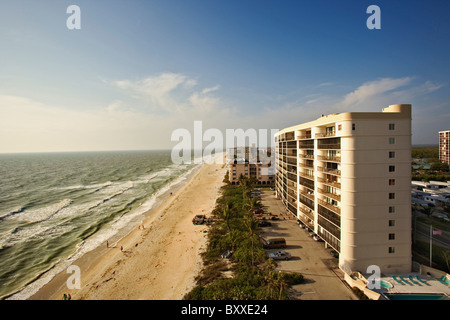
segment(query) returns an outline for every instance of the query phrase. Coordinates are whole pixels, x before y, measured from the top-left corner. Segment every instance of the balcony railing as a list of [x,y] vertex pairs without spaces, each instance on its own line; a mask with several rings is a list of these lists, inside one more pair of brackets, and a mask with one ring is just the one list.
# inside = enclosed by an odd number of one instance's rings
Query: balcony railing
[[300,154],[300,156],[299,154],[300,158],[307,159],[314,159],[314,154]]
[[315,199],[315,197],[313,193],[308,193],[307,191],[301,190],[300,189],[300,194],[301,194],[308,198],[309,199],[314,201]]
[[314,220],[314,213],[312,209],[305,207],[302,205],[299,206],[299,211],[308,217],[312,220]]
[[340,183],[336,181],[331,180],[320,177],[318,177],[318,181],[325,184],[335,187],[340,189],[341,187],[341,183]]
[[299,165],[305,168],[315,169],[314,168],[314,164],[310,162],[305,162],[307,161],[303,162],[302,161],[298,163],[300,164]]
[[317,138],[330,137],[334,137],[336,136],[336,132],[334,131],[329,131],[331,132],[320,133],[316,133],[315,136]]
[[329,174],[337,175],[341,175],[341,170],[331,168],[321,167],[317,167],[317,170],[321,172],[323,172]]
[[321,199],[317,199],[318,203],[323,206],[336,213],[340,215],[341,211],[340,207],[338,207],[327,202]]
[[341,157],[339,156],[332,156],[324,155],[326,156],[320,155],[318,157],[319,160],[324,161],[339,162],[341,161]]
[[318,144],[318,149],[341,149],[341,147],[340,143],[323,143],[319,145]]
[[333,199],[337,201],[341,201],[341,195],[335,194],[328,191],[326,189],[318,188],[318,191],[324,195]]

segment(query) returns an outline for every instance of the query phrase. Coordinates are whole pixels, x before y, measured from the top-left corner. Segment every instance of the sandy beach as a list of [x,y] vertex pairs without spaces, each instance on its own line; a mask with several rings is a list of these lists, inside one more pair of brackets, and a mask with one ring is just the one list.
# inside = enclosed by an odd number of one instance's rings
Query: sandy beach
[[61,300],[64,294],[70,294],[72,299],[103,300],[179,300],[192,289],[195,283],[194,279],[203,266],[200,254],[206,244],[206,225],[193,225],[192,218],[197,214],[210,214],[214,207],[227,169],[219,164],[203,164],[195,174],[177,190],[152,211],[143,223],[144,228],[138,227],[116,243],[111,243],[88,253],[72,264],[79,267],[81,272],[81,288],[69,290],[66,283],[71,274],[63,272],[58,275],[29,299],[52,300]]

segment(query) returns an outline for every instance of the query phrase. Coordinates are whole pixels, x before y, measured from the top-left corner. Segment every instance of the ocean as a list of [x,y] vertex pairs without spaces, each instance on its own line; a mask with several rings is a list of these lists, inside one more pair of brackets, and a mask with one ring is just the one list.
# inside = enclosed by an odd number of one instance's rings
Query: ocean
[[156,205],[164,193],[182,183],[199,165],[172,164],[170,151],[130,151],[122,152],[41,153],[37,154],[0,154],[0,299],[27,299],[55,275],[69,266],[72,262],[86,253],[108,242],[116,241],[141,223],[146,212]]

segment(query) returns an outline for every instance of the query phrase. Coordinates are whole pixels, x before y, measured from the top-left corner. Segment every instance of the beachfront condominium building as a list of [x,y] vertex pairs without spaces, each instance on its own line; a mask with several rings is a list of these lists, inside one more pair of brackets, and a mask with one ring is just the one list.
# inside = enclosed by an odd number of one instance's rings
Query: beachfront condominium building
[[275,170],[274,165],[275,161],[270,148],[266,149],[260,149],[254,146],[250,147],[238,147],[227,149],[227,162],[230,184],[239,184],[241,175],[248,178],[254,178],[256,185],[272,185],[274,181],[274,174]]
[[441,162],[444,162],[450,165],[450,130],[446,131],[440,131],[439,134],[439,158]]
[[344,272],[358,271],[364,274],[369,266],[376,265],[386,274],[411,271],[411,105],[403,104],[390,106],[379,112],[350,112],[323,116],[317,120],[287,128],[275,134],[276,154],[276,173],[275,182],[276,194],[288,211],[325,241],[326,245],[335,249],[339,254],[339,266]]

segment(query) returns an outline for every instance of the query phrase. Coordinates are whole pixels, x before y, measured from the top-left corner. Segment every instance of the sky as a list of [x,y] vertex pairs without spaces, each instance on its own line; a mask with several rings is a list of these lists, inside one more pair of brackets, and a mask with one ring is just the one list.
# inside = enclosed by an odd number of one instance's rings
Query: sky
[[[194,121],[201,121],[203,131],[214,127],[225,134],[225,129],[280,129],[317,119],[322,114],[341,112],[379,112],[390,104],[413,104],[413,144],[438,144],[438,131],[450,130],[450,2],[446,0],[415,1],[357,0],[278,1],[248,0],[0,0],[0,153],[79,151],[171,149],[179,141],[172,141],[172,133],[180,127],[194,133]],[[379,7],[381,29],[369,29],[366,23],[372,14],[366,11],[371,4]],[[74,17],[74,11],[66,11],[71,4],[80,8],[79,29],[68,29]]]

